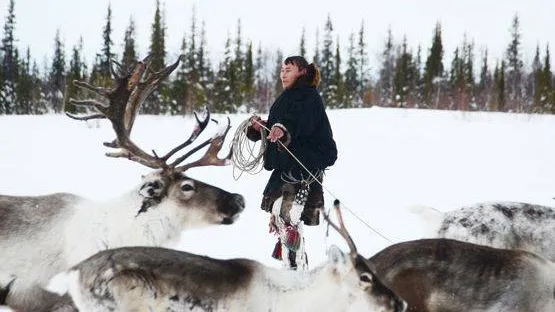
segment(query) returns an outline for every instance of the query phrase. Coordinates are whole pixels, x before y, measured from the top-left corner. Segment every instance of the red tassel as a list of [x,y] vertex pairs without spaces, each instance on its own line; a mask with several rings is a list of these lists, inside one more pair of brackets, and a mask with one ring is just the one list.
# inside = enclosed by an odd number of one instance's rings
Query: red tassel
[[286,233],[285,246],[290,250],[294,252],[296,252],[300,249],[301,239],[300,234],[296,228],[289,225],[286,229]]
[[281,239],[278,239],[278,241],[276,244],[272,253],[272,257],[275,259],[280,260],[282,260],[282,246]]

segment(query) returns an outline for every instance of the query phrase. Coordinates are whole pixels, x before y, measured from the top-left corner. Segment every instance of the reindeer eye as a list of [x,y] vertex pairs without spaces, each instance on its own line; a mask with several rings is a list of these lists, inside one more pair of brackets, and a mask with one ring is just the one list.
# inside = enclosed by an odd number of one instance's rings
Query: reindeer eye
[[360,280],[361,282],[370,283],[372,282],[372,276],[368,273],[364,273],[360,275]]
[[183,182],[182,186],[181,184],[181,189],[183,192],[187,192],[195,190],[194,189],[194,187],[191,182]]

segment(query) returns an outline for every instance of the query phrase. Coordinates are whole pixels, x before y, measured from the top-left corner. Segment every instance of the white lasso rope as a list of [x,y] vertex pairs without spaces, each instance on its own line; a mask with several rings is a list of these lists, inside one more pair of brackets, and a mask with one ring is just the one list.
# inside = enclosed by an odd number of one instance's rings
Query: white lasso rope
[[[262,159],[267,145],[267,140],[261,127],[260,132],[261,140],[254,142],[248,139],[247,134],[246,136],[247,129],[251,124],[250,119],[247,119],[241,123],[235,133],[232,143],[233,148],[231,160],[233,165],[233,176],[236,181],[241,177],[243,171],[253,175],[261,171],[263,167],[263,163]],[[240,173],[236,174],[236,169],[239,169]]]

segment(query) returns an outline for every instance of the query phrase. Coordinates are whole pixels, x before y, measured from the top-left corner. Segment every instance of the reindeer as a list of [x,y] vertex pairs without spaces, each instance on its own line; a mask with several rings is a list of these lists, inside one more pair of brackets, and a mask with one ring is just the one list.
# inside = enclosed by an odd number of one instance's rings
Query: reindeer
[[234,311],[317,312],[365,311],[402,312],[406,310],[406,303],[378,280],[369,268],[366,260],[359,254],[340,217],[340,227],[330,223],[347,241],[351,251],[347,255],[334,245],[329,249],[327,262],[309,271],[295,271],[272,268],[248,259],[235,259],[221,260],[179,251],[153,247],[126,247],[102,251],[54,277],[48,286],[49,290],[64,294],[69,292],[80,312],[125,311],[194,311],[229,312]]
[[[170,162],[170,158],[192,143],[206,127],[211,117],[207,109],[201,117],[195,113],[197,125],[186,141],[162,156],[145,152],[130,139],[131,128],[139,106],[158,85],[165,78],[176,68],[181,59],[160,71],[146,74],[151,60],[148,56],[130,71],[126,71],[118,64],[118,70],[112,69],[115,79],[115,87],[108,89],[95,87],[83,82],[75,81],[75,85],[93,92],[107,100],[71,100],[71,104],[93,106],[99,112],[85,117],[69,115],[77,119],[108,118],[118,138],[114,141],[104,145],[119,149],[106,155],[110,157],[123,157],[155,170],[144,177],[138,185],[119,198],[100,202],[65,193],[28,197],[0,196],[0,248],[2,255],[0,266],[0,289],[9,289],[5,302],[13,308],[24,311],[49,311],[60,305],[60,297],[42,289],[53,276],[101,250],[125,246],[160,246],[175,243],[184,229],[220,224],[232,224],[244,208],[244,197],[187,177],[185,171],[193,167],[210,165],[221,166],[228,164],[229,157],[221,159],[217,157],[230,127],[229,122],[214,136]],[[199,160],[184,164],[180,164],[198,150],[207,146],[207,151]]]
[[368,259],[377,275],[385,284],[407,301],[411,312],[541,312],[555,312],[555,264],[541,256],[522,250],[499,249],[448,239],[424,239],[395,244],[385,249]]
[[555,208],[518,202],[493,202],[470,205],[445,213],[425,207],[412,207],[412,211],[427,220],[427,225],[434,231],[432,236],[440,238],[448,238],[497,248],[514,249],[521,249],[542,255],[550,260],[555,262]]

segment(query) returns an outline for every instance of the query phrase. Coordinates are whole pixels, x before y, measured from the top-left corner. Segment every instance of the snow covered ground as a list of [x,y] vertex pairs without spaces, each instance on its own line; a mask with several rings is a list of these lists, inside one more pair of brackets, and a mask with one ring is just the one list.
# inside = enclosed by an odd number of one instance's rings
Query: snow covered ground
[[[416,205],[431,206],[443,211],[453,210],[462,205],[488,201],[523,201],[550,206],[554,205],[555,187],[555,116],[373,108],[328,111],[339,152],[337,163],[328,170],[324,179],[326,204],[330,205],[336,197],[344,204],[345,222],[361,253],[369,256],[392,243],[424,237],[427,233],[420,219],[408,212],[407,208]],[[0,194],[35,195],[57,192],[71,192],[91,198],[104,199],[118,196],[139,182],[141,176],[150,169],[123,159],[114,159],[103,156],[106,149],[101,142],[113,140],[112,129],[107,121],[79,122],[62,115],[42,116],[0,116]],[[193,168],[187,173],[193,177],[246,196],[246,208],[239,221],[230,226],[222,226],[183,233],[181,243],[175,248],[219,258],[242,257],[256,259],[272,267],[281,264],[270,257],[276,238],[267,232],[269,215],[258,208],[262,192],[270,172],[263,171],[255,175],[244,174],[237,180],[238,171],[230,167]],[[133,140],[146,149],[163,153],[187,138],[193,126],[192,117],[138,116],[132,136]],[[325,226],[304,227],[309,261],[313,265],[324,261],[326,248],[331,244],[338,244],[343,250],[347,248],[341,238],[331,230],[329,237],[325,235]],[[239,124],[249,116],[244,114],[231,116],[233,126],[231,136]],[[212,123],[198,142],[217,129]],[[224,148],[227,153],[229,137]]]

